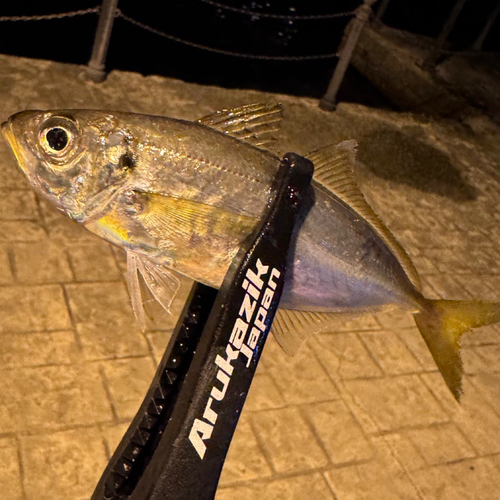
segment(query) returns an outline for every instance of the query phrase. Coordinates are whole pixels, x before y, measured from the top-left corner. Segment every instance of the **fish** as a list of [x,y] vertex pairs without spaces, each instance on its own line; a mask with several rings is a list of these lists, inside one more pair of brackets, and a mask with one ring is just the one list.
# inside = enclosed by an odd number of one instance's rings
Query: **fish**
[[[23,111],[10,117],[1,127],[20,168],[33,188],[58,209],[96,235],[127,251],[127,279],[134,314],[143,328],[147,321],[149,294],[168,312],[183,276],[218,289],[242,243],[257,227],[273,198],[273,183],[281,160],[267,148],[279,128],[283,114],[281,105],[257,103],[230,109],[222,109],[193,122],[165,117],[114,111],[76,109]],[[430,300],[422,295],[419,276],[409,256],[367,202],[355,179],[356,141],[349,140],[317,150],[305,156],[315,165],[314,177],[309,187],[293,234],[282,298],[272,328],[277,341],[286,352],[293,355],[309,335],[326,330],[340,314],[354,314],[398,308],[410,311],[448,387],[458,401],[462,394],[463,365],[460,354],[460,337],[468,330],[497,322],[500,318],[500,303],[477,301]]]

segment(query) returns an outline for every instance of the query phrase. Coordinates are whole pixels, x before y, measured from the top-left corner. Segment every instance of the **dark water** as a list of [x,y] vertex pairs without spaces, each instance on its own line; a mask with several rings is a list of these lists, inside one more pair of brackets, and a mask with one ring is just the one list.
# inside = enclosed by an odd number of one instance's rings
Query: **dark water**
[[367,167],[370,171],[379,177],[394,182],[410,186],[423,192],[436,194],[450,198],[458,202],[471,201],[476,199],[478,194],[477,189],[465,180],[446,154],[414,136],[408,135],[403,132],[388,129],[386,130],[378,130],[363,137],[359,142],[358,157]]

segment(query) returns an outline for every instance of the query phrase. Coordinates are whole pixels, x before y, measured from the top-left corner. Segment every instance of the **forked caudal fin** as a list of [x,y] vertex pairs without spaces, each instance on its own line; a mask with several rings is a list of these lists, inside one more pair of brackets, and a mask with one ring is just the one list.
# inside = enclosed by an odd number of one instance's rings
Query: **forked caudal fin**
[[463,366],[460,354],[460,338],[462,334],[471,329],[491,324],[500,321],[500,303],[494,303],[475,301],[429,300],[426,304],[425,310],[414,315],[416,323],[445,381],[455,398],[459,401],[462,393],[462,384]]

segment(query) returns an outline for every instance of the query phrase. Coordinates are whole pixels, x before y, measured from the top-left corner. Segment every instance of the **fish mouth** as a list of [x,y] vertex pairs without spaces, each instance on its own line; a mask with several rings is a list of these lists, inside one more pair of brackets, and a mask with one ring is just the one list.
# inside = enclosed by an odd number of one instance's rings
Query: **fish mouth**
[[15,135],[12,130],[12,125],[9,119],[1,124],[1,130],[4,136],[8,142],[15,156],[19,167],[23,173],[26,173],[25,166],[25,160],[21,152],[21,149]]

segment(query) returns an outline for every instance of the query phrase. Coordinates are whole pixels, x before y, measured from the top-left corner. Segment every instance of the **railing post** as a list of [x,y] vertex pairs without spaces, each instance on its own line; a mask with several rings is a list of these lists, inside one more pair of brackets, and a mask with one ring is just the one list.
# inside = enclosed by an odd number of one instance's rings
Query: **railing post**
[[344,45],[339,56],[339,60],[327,90],[319,105],[324,111],[332,111],[336,109],[336,99],[346,71],[349,64],[361,32],[364,26],[368,20],[372,12],[371,7],[376,0],[364,0],[364,3],[358,7],[355,17]]
[[390,1],[391,0],[382,0],[382,1],[376,13],[375,18],[377,21],[381,22],[383,16],[387,8]]
[[500,12],[500,0],[496,6],[493,10],[484,27],[482,31],[472,46],[472,49],[477,50],[481,50],[483,44],[494,23]]
[[118,0],[103,0],[102,6],[100,12],[94,43],[90,60],[87,67],[87,78],[95,82],[101,82],[105,80],[106,76],[105,67],[105,63],[114,20],[116,12]]
[[433,48],[428,56],[423,63],[422,67],[427,69],[431,69],[435,66],[438,59],[441,54],[444,44],[446,40],[454,26],[457,19],[463,7],[467,0],[457,0],[448,18],[445,23],[441,32]]

